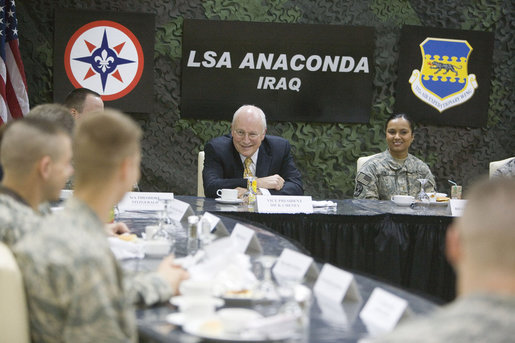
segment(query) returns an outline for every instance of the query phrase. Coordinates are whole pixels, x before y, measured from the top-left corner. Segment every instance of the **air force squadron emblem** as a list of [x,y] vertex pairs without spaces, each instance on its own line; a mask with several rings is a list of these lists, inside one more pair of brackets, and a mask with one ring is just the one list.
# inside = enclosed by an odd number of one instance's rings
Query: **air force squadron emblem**
[[77,88],[81,87],[88,88],[97,92],[107,101],[119,99],[132,91],[139,81],[143,72],[144,60],[142,48],[137,38],[131,31],[121,24],[111,21],[103,20],[89,23],[78,29],[69,40],[65,52],[64,62],[67,75],[71,83]]
[[467,66],[469,56],[473,49],[466,40],[458,40],[434,38],[428,37],[420,45],[421,51],[423,58],[421,70],[414,69],[409,80],[413,93],[420,99],[441,112],[447,109],[461,104],[467,101],[473,96],[474,92],[478,85],[474,74],[468,74]]

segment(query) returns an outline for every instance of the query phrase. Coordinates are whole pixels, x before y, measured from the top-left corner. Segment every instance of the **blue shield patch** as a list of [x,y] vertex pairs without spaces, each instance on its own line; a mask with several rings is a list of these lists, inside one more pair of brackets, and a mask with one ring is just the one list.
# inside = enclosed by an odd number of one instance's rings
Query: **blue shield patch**
[[478,85],[474,74],[469,75],[467,70],[469,56],[473,49],[466,40],[459,40],[435,38],[427,37],[420,45],[422,56],[423,57],[421,71],[414,70],[409,82],[412,84],[412,91],[418,97],[441,112],[448,108],[461,104],[471,98]]

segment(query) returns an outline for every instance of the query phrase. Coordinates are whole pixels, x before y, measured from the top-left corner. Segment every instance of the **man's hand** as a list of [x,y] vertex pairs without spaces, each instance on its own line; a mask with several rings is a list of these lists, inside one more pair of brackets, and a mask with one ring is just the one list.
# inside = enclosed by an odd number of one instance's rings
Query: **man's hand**
[[105,224],[105,228],[108,235],[111,236],[119,235],[125,233],[130,233],[130,231],[126,224],[122,222],[113,222],[115,223],[111,223]]
[[277,174],[269,176],[260,178],[257,179],[257,187],[260,188],[271,189],[280,190],[283,188],[285,180],[279,175]]
[[174,257],[175,256],[171,255],[164,258],[161,262],[156,272],[167,281],[170,285],[175,295],[179,294],[179,286],[182,281],[189,278],[189,274],[183,269],[177,265],[174,264]]
[[247,191],[247,189],[245,188],[239,187],[235,188],[238,190],[238,198],[240,198],[240,200]]

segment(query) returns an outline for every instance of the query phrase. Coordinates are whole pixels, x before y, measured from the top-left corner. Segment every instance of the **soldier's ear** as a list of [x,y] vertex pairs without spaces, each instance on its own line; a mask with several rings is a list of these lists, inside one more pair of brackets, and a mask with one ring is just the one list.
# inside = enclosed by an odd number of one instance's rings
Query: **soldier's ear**
[[37,170],[42,179],[46,181],[50,176],[51,175],[52,167],[52,161],[50,157],[51,156],[45,155],[47,156],[44,156],[38,161],[37,166]]
[[450,264],[456,269],[457,264],[459,264],[462,258],[462,253],[460,236],[459,231],[456,226],[456,224],[452,224],[448,229],[446,235],[446,249],[445,247],[446,256]]

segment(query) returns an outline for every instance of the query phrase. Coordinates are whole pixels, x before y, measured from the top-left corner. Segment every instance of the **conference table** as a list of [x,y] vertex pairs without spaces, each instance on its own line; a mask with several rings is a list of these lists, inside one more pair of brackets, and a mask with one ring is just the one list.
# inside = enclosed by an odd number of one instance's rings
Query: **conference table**
[[[300,337],[295,340],[285,340],[289,342],[356,342],[363,338],[368,337],[370,330],[360,318],[359,313],[375,288],[379,287],[407,301],[411,315],[422,315],[434,311],[438,306],[433,301],[369,277],[354,272],[353,276],[362,299],[361,301],[347,300],[329,307],[313,297],[312,305],[308,308],[309,321]],[[172,313],[177,312],[177,308],[169,303],[164,303],[148,308],[139,308],[136,312],[139,335],[142,342],[202,342],[203,338],[185,333],[179,326],[170,323],[165,319]],[[221,220],[230,233],[236,224],[240,223],[254,231],[263,249],[261,254],[251,254],[252,259],[259,258],[259,255],[267,255],[278,256],[285,248],[309,255],[309,251],[296,242],[260,224],[253,224],[241,219],[236,219],[215,213]],[[158,223],[160,217],[158,213],[130,211],[117,214],[117,220],[125,222],[133,232],[141,236],[147,225],[154,225]],[[121,262],[124,268],[135,271],[143,271],[156,270],[161,258],[153,257],[146,257],[142,259],[126,259]],[[175,253],[178,257],[186,255],[187,237],[187,225],[183,222],[181,227],[176,227],[172,233],[175,240]],[[215,206],[211,199],[176,197],[190,202],[197,214],[202,214],[204,209],[214,212]],[[308,286],[313,287],[312,283],[307,282]],[[320,269],[323,263],[318,263]]]
[[244,204],[224,204],[209,198],[189,196],[176,196],[176,199],[189,203],[196,213],[212,212],[231,218],[261,225],[296,242],[318,261],[330,263],[340,268],[367,275],[388,282],[424,296],[428,296],[441,303],[449,302],[455,298],[455,274],[445,257],[445,238],[447,229],[453,219],[447,204],[435,203],[410,207],[401,207],[390,201],[344,199],[346,200],[331,200],[337,206],[315,208],[312,214],[274,214],[258,213],[255,209]]

